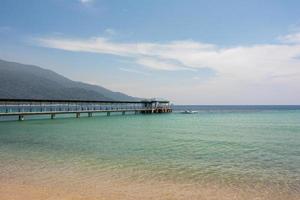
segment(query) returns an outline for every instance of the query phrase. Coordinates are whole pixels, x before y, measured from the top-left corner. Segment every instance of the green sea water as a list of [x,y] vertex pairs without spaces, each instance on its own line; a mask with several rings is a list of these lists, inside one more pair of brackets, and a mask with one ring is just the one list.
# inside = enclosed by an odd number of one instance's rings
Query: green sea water
[[[92,175],[96,178],[98,173],[108,172],[117,175],[121,171],[126,171],[129,178],[144,179],[162,179],[180,182],[191,182],[196,183],[215,182],[227,185],[234,185],[245,184],[250,186],[256,184],[284,186],[292,192],[300,193],[300,110],[286,110],[269,110],[239,111],[231,112],[227,111],[201,112],[197,114],[183,114],[179,113],[144,115],[116,115],[108,117],[104,116],[73,118],[41,119],[0,122],[0,178],[14,178],[21,175],[22,171],[26,171],[27,176],[36,177],[55,169],[57,173],[84,173],[87,179]],[[39,181],[56,181],[50,177]]]

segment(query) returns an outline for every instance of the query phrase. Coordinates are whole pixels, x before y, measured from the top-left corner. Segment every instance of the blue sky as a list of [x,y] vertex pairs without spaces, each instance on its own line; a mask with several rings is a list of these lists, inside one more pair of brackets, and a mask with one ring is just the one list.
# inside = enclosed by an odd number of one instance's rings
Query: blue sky
[[103,86],[116,91],[121,91],[133,96],[148,97],[161,97],[169,99],[178,104],[300,104],[300,0],[238,1],[233,0],[223,1],[188,1],[165,0],[159,1],[134,0],[129,1],[79,0],[54,0],[50,1],[30,0],[26,1],[12,0],[0,0],[0,58],[8,60],[37,65],[53,70],[69,78]]

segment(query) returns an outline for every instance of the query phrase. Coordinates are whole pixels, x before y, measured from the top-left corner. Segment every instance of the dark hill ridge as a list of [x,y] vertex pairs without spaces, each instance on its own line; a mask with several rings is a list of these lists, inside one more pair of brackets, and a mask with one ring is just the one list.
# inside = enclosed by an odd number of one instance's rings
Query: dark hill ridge
[[139,99],[119,92],[114,92],[100,86],[88,84],[71,80],[50,70],[44,69],[38,66],[28,65],[0,60],[0,98],[29,99],[51,99],[90,100],[126,100],[130,101]]

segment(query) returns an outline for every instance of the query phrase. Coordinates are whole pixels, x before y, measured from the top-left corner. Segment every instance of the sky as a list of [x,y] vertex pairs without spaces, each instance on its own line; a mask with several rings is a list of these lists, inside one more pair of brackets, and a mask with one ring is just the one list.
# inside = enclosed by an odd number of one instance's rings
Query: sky
[[174,104],[236,105],[273,104],[300,104],[300,0],[225,0],[211,0],[207,1],[197,0],[62,0],[0,0],[0,59],[36,65],[52,70],[71,79],[98,85],[133,96],[149,98],[162,98],[171,100]]

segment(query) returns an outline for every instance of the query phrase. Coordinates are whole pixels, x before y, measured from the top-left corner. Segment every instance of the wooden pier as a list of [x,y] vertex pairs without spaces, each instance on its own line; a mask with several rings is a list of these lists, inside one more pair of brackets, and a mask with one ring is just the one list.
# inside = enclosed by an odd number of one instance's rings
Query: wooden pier
[[49,115],[51,119],[54,119],[56,115],[63,114],[74,114],[78,119],[81,114],[86,114],[90,117],[92,117],[94,113],[105,113],[108,117],[112,113],[120,112],[123,116],[126,113],[133,113],[137,114],[140,113],[144,114],[161,113],[166,113],[173,112],[169,101],[152,100],[132,101],[95,101],[73,100],[56,100],[34,99],[0,99],[0,117],[11,116],[17,116],[20,121],[24,121],[25,116],[40,115]]

